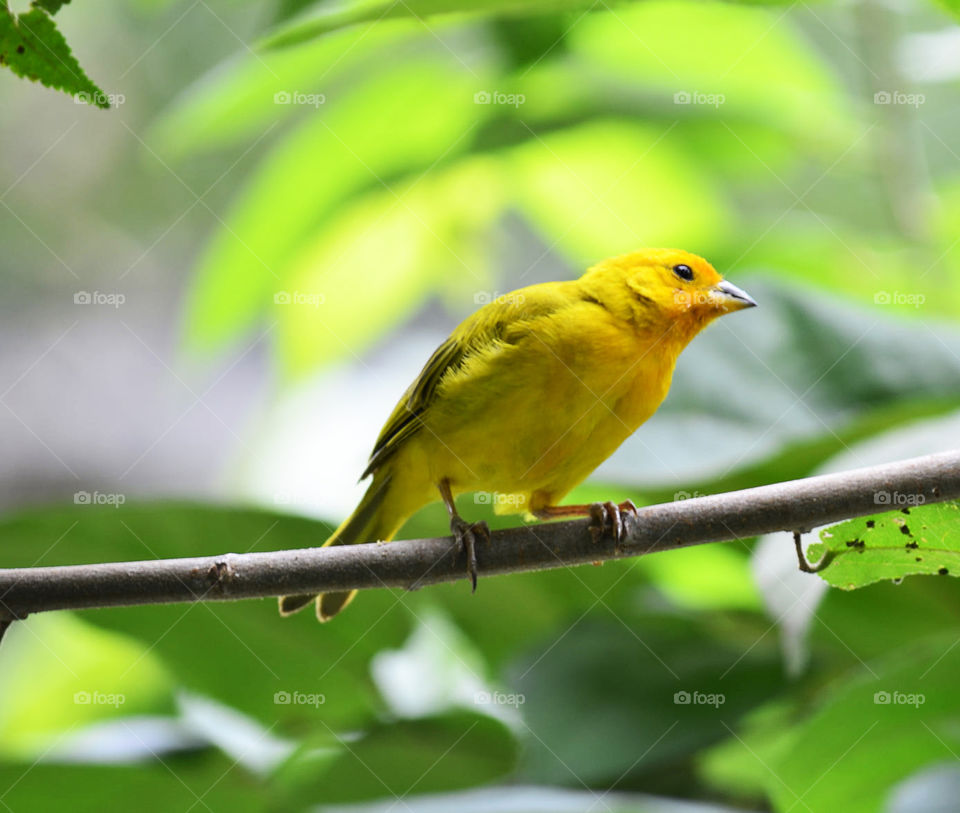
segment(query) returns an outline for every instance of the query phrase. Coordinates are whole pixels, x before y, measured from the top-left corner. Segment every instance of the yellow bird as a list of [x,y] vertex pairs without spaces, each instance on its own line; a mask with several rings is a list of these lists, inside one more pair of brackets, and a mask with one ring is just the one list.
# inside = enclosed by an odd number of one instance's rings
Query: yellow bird
[[[335,545],[390,540],[413,513],[439,497],[446,504],[455,538],[467,551],[470,576],[476,588],[476,540],[488,534],[485,523],[469,523],[458,515],[454,502],[456,494],[479,491],[493,494],[496,513],[516,513],[539,519],[584,515],[593,517],[592,531],[620,534],[622,510],[633,510],[632,504],[559,505],[560,501],[654,413],[667,394],[677,358],[686,345],[715,317],[757,304],[748,294],[725,280],[706,260],[679,249],[646,249],[600,262],[576,280],[537,284],[497,298],[470,316],[438,347],[392,413],[377,440],[363,477],[374,476],[359,505],[324,544]],[[286,616],[316,600],[317,617],[325,622],[346,607],[357,591],[280,597],[280,612]]]

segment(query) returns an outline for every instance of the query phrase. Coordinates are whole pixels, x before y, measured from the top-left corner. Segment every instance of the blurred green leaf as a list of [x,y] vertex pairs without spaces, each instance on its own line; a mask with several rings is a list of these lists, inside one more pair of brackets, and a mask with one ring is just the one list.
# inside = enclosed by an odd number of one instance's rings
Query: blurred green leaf
[[[603,66],[650,89],[658,89],[675,104],[678,113],[689,107],[702,107],[725,119],[731,115],[753,113],[758,119],[803,134],[804,139],[835,139],[841,135],[850,136],[851,121],[841,86],[824,63],[783,18],[784,12],[729,3],[682,0],[648,0],[616,8],[613,12],[586,16],[567,36],[570,52],[587,56],[594,65]],[[812,120],[820,122],[818,128],[809,128]]]
[[738,731],[727,740],[704,750],[697,758],[698,774],[712,786],[739,800],[754,800],[758,806],[764,803],[770,773],[764,761],[786,753],[794,740],[792,726],[797,716],[796,703],[776,699],[746,713]]
[[473,14],[485,16],[497,14],[522,14],[556,12],[588,5],[587,0],[408,0],[402,3],[391,2],[387,0],[363,0],[323,10],[321,14],[302,20],[296,20],[265,38],[261,44],[262,48],[283,48],[302,43],[338,29],[366,22],[372,23],[395,18],[404,18],[412,22],[423,24],[425,20],[444,14]]
[[951,13],[956,17],[960,17],[960,0],[936,0],[939,5]]
[[63,91],[87,103],[105,109],[110,107],[105,93],[86,76],[50,15],[59,9],[65,0],[44,0],[33,3],[28,11],[18,15],[11,13],[5,1],[0,9],[0,65],[6,65],[17,75],[40,83],[47,87]]
[[4,803],[9,809],[21,811],[62,809],[67,795],[70,810],[80,813],[99,813],[106,809],[133,809],[147,813],[168,813],[173,810],[204,809],[208,810],[259,811],[269,808],[272,798],[260,781],[254,779],[232,760],[211,750],[206,752],[164,756],[163,760],[145,764],[121,765],[74,765],[31,763],[0,767],[0,785],[4,790]]
[[484,784],[505,776],[513,769],[517,755],[517,743],[503,724],[485,715],[463,712],[453,712],[443,715],[375,724],[358,739],[345,744],[336,758],[318,766],[313,747],[309,743],[280,768],[277,779],[280,784],[295,788],[297,795],[305,799],[322,800],[327,804],[379,798],[402,799],[411,794],[435,793]]
[[955,686],[960,660],[955,631],[889,653],[881,660],[868,665],[869,675],[864,670],[825,691],[821,708],[794,728],[791,745],[774,756],[757,753],[754,758],[763,764],[768,790],[777,811],[797,810],[798,799],[811,810],[843,809],[856,813],[870,813],[884,809],[884,801],[891,787],[923,766],[940,761],[953,761],[960,744],[960,699]]
[[147,712],[169,711],[172,707],[171,694],[173,679],[147,644],[134,638],[98,628],[67,612],[53,615],[37,615],[13,626],[4,637],[2,657],[5,667],[0,672],[0,696],[17,701],[0,704],[0,758],[32,760],[47,752],[64,734],[96,721]]
[[[290,264],[288,293],[293,297],[313,294],[316,305],[277,304],[273,312],[278,322],[278,346],[283,366],[292,373],[306,373],[324,362],[345,356],[354,360],[385,333],[391,330],[438,288],[455,284],[468,289],[475,302],[478,294],[491,296],[489,265],[494,224],[502,209],[505,192],[499,164],[492,158],[475,157],[464,160],[445,171],[361,196],[342,208]],[[363,286],[358,286],[358,269],[363,269]]]
[[[606,121],[532,138],[514,152],[515,193],[522,210],[544,233],[548,243],[557,245],[581,264],[586,259],[621,254],[643,245],[681,245],[696,235],[706,243],[720,233],[727,222],[721,196],[682,154],[664,141],[665,132],[625,122]],[[686,205],[692,198],[698,202],[696,208]]]
[[[323,115],[309,119],[278,145],[254,175],[200,261],[188,307],[188,343],[195,348],[213,349],[250,327],[272,309],[275,294],[288,288],[289,263],[346,198],[369,189],[390,188],[398,176],[421,170],[465,150],[478,118],[473,99],[473,78],[459,65],[436,60],[417,60],[354,89],[350,95],[324,107]],[[390,258],[383,256],[379,262],[389,268]]]
[[[392,591],[371,591],[335,624],[320,626],[309,611],[290,619],[280,619],[274,600],[103,609],[80,616],[93,625],[120,632],[149,646],[179,684],[242,711],[269,726],[278,725],[277,732],[360,725],[383,707],[369,674],[369,659],[383,648],[400,646],[411,630],[411,614]],[[25,512],[0,522],[0,558],[7,567],[87,563],[219,554],[228,549],[240,552],[305,547],[320,544],[332,529],[320,522],[257,510],[172,503],[126,504],[120,507],[82,505]],[[276,703],[275,696],[281,692],[324,695],[324,702],[318,706]],[[84,664],[80,654],[64,661],[75,672]]]
[[[826,557],[827,564],[818,574],[832,586],[850,591],[880,581],[920,574],[960,575],[960,502],[952,501],[928,505],[915,505],[867,518],[860,517],[820,530],[821,543],[809,546],[808,553],[811,562],[818,563]],[[878,492],[878,504],[896,504],[897,494]]]
[[251,141],[266,140],[275,126],[286,119],[301,115],[316,119],[327,114],[340,98],[353,91],[351,79],[358,82],[378,68],[371,66],[377,52],[389,49],[393,59],[408,58],[414,37],[406,34],[406,48],[400,46],[404,31],[398,26],[385,25],[368,32],[343,32],[309,48],[266,53],[242,52],[191,84],[152,124],[150,138],[161,152],[180,158],[237,144],[249,146]]
[[524,775],[528,780],[567,784],[606,784],[612,782],[625,789],[636,785],[642,775],[651,781],[660,774],[682,784],[687,770],[683,766],[698,749],[725,738],[738,717],[773,695],[781,686],[782,674],[777,657],[757,634],[741,627],[742,643],[720,635],[707,624],[689,619],[603,608],[593,618],[581,616],[555,630],[554,635],[522,658],[512,670],[511,689],[526,698],[520,709],[530,733]]

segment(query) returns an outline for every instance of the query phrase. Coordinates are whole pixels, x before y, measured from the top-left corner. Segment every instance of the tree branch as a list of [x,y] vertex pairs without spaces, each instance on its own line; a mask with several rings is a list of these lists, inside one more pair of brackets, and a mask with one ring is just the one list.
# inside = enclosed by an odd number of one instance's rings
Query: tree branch
[[[806,531],[818,526],[891,508],[879,495],[885,493],[921,503],[960,498],[960,451],[951,451],[873,467],[646,507],[626,519],[625,534],[618,543],[606,538],[594,543],[583,520],[524,526],[492,532],[491,540],[477,551],[481,576],[555,568],[664,551],[711,542],[744,538],[776,531]],[[276,595],[391,587],[413,588],[466,578],[466,556],[446,538],[346,546],[149,561],[0,570],[0,625],[31,613],[54,610],[267,597]]]

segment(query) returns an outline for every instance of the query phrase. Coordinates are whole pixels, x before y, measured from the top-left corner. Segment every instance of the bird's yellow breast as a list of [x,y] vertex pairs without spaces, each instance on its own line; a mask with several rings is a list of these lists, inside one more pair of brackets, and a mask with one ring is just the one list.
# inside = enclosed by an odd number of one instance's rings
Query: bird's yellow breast
[[514,344],[496,343],[474,357],[457,374],[443,381],[435,405],[417,438],[418,458],[426,462],[432,479],[449,478],[455,491],[482,491],[497,494],[495,507],[503,513],[523,512],[557,502],[605,459],[655,411],[667,393],[678,350],[667,332],[655,334],[639,332],[595,303],[578,302],[544,318]]

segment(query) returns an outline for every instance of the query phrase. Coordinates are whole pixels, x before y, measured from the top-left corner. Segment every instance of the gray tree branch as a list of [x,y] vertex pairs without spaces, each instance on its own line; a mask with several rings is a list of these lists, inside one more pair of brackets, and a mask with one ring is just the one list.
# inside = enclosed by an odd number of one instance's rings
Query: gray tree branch
[[[619,543],[606,538],[594,543],[584,520],[529,525],[492,532],[490,544],[481,544],[478,553],[480,575],[493,575],[562,567],[666,551],[698,544],[744,538],[775,531],[802,531],[852,517],[881,512],[891,507],[880,495],[889,494],[921,503],[960,498],[960,451],[951,451],[888,464],[646,507],[634,517],[627,515],[625,532]],[[0,570],[0,630],[12,620],[43,611],[184,602],[231,600],[301,593],[389,587],[413,588],[466,578],[466,558],[449,537],[347,546],[161,560]]]

